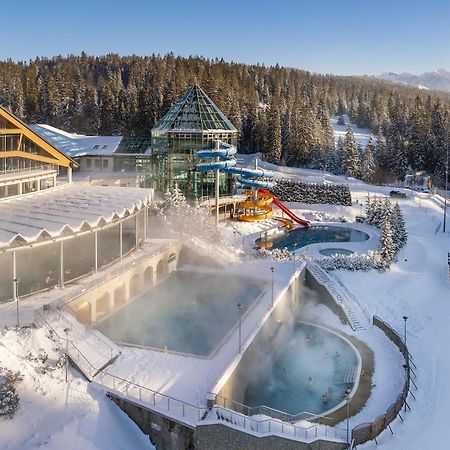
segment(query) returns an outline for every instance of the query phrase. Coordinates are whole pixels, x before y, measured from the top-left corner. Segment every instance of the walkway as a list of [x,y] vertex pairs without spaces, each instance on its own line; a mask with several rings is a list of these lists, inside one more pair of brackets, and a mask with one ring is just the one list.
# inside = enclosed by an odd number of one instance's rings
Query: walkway
[[309,272],[313,275],[317,282],[324,286],[333,298],[337,304],[341,307],[347,318],[351,327],[355,332],[365,330],[367,325],[370,324],[370,318],[358,301],[354,295],[350,293],[344,285],[338,278],[322,269],[319,265],[312,261],[309,261],[307,265]]

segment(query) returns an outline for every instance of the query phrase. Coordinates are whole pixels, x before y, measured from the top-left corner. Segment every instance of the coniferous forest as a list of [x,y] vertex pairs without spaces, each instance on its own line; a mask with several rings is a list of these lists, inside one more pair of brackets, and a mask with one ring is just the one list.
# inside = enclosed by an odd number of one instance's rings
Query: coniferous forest
[[[0,103],[28,123],[46,123],[65,130],[85,134],[148,136],[154,124],[192,83],[197,82],[237,127],[240,134],[239,151],[245,153],[262,152],[268,161],[295,166],[306,166],[362,178],[369,182],[402,179],[409,168],[426,171],[433,175],[436,183],[441,183],[445,175],[447,133],[449,129],[450,95],[397,85],[367,77],[349,77],[315,74],[297,69],[233,63],[196,57],[177,57],[173,55],[129,56],[110,55],[99,57],[83,54],[78,56],[39,58],[29,62],[0,61]],[[345,140],[334,141],[330,117],[348,115],[350,122]],[[359,148],[352,131],[356,126],[370,128],[373,135],[366,148]]]

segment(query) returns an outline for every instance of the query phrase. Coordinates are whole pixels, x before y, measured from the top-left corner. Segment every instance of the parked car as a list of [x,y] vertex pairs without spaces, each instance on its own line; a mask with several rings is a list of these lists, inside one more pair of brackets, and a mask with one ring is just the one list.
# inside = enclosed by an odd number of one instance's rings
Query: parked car
[[405,198],[408,196],[403,192],[395,190],[391,190],[389,195],[391,196],[389,197],[400,198]]

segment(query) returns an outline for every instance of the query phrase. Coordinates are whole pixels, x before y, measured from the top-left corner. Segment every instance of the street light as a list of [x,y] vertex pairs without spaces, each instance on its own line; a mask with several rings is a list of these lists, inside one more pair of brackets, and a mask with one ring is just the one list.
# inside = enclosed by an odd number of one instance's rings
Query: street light
[[[409,387],[408,384],[408,365],[406,364],[404,364],[403,367],[405,370],[405,385],[407,388],[408,389],[404,389],[405,398],[403,399],[404,401],[404,411],[406,414],[407,407],[406,398]],[[406,390],[406,394],[405,392]]]
[[242,349],[241,346],[241,312],[243,305],[240,303],[238,303],[237,306],[239,314],[239,352],[240,354]]
[[[403,316],[404,324],[404,339],[405,349],[406,347],[406,341],[407,335],[406,326],[408,318],[407,316]],[[407,349],[404,350],[407,351]]]
[[68,335],[71,330],[71,329],[67,327],[63,330],[66,336],[66,348],[65,355],[66,353],[65,370],[65,378],[66,384],[68,381]]
[[349,422],[349,415],[350,411],[349,410],[350,400],[350,396],[348,393],[345,398],[346,398],[346,413],[347,417],[346,424],[346,434],[347,450],[350,446],[350,437],[349,433],[350,429]]
[[273,308],[274,300],[274,267],[271,267],[272,278],[271,279],[271,308]]
[[18,287],[20,280],[21,279],[16,278],[15,277],[13,281],[14,283],[14,293],[16,304],[16,317],[17,327],[18,329],[20,325],[19,314],[19,294]]

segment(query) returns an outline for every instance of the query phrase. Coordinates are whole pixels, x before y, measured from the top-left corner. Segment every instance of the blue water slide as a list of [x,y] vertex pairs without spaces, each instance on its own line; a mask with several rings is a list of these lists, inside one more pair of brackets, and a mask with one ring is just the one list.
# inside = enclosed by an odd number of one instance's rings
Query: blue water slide
[[274,176],[274,172],[272,171],[258,168],[254,169],[244,168],[237,168],[233,167],[233,168],[227,170],[227,172],[233,174],[241,176],[243,178],[252,178],[256,177],[257,178],[264,177],[271,178]]
[[264,189],[272,189],[275,185],[275,183],[270,181],[257,180],[253,179],[239,178],[238,180],[243,186],[251,188]]
[[258,168],[239,168],[235,167],[237,162],[234,156],[238,151],[233,145],[215,141],[218,148],[197,151],[196,158],[208,160],[215,159],[214,161],[208,162],[203,162],[196,165],[197,170],[201,171],[218,170],[238,176],[238,181],[245,187],[260,189],[270,189],[276,186],[274,182],[262,180],[258,180],[255,178],[273,178],[274,172],[269,170]]
[[[201,171],[218,170],[227,171],[237,164],[235,159],[228,159],[230,160],[217,161],[206,163],[201,163],[196,165],[197,170]],[[218,156],[213,156],[216,157]],[[202,157],[205,158],[207,157]]]

